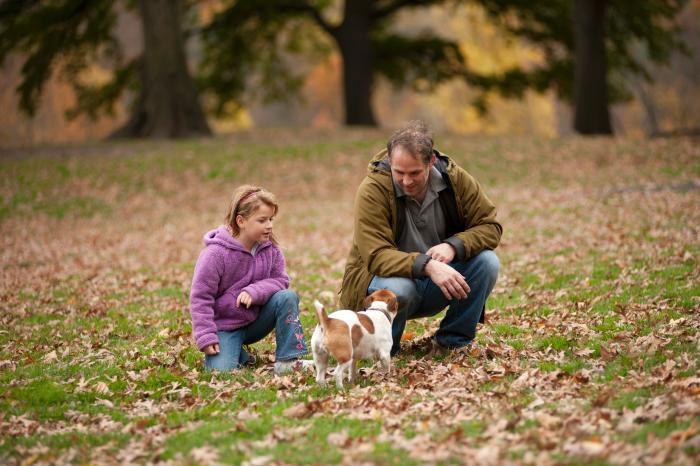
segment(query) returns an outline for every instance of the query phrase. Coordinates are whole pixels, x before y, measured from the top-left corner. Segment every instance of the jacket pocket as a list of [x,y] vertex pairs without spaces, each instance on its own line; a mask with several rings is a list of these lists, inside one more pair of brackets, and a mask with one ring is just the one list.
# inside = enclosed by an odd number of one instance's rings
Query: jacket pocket
[[236,300],[241,291],[237,289],[233,290],[229,289],[216,299],[214,305],[214,311],[215,317],[221,318],[222,317],[229,317],[235,314],[237,310]]

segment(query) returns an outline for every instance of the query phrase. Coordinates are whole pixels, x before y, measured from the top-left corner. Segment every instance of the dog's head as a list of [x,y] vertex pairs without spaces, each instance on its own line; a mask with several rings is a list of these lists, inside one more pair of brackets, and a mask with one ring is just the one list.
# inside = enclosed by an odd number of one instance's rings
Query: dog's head
[[364,301],[364,307],[367,308],[371,307],[375,302],[385,303],[388,312],[394,317],[395,317],[398,311],[398,303],[397,298],[395,294],[389,290],[385,289],[382,289],[375,291],[366,297]]

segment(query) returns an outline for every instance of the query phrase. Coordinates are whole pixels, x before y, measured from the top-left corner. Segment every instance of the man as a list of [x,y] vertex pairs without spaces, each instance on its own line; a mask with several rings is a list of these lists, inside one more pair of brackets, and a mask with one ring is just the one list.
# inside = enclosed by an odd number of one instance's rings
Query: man
[[435,315],[449,306],[432,341],[434,351],[469,347],[476,335],[476,326],[482,316],[486,301],[497,279],[499,262],[493,250],[499,243],[503,227],[496,221],[496,209],[476,180],[447,156],[434,149],[432,137],[424,122],[415,121],[394,133],[385,149],[371,160],[367,174],[356,194],[353,244],[347,262],[341,290],[340,302],[342,307],[359,310],[366,295],[378,289],[389,289],[399,297],[399,312],[393,323],[393,354],[399,351],[401,339],[407,320]]

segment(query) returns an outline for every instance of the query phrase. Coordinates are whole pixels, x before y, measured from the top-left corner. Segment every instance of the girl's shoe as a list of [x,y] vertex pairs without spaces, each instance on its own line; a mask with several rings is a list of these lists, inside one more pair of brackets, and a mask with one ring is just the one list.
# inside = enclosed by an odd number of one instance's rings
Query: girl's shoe
[[257,365],[258,359],[256,354],[251,348],[246,345],[242,348],[240,358],[240,363],[241,367],[253,367]]
[[308,369],[314,369],[314,364],[313,360],[291,359],[293,360],[279,361],[274,362],[274,373],[279,376],[294,372],[302,371]]

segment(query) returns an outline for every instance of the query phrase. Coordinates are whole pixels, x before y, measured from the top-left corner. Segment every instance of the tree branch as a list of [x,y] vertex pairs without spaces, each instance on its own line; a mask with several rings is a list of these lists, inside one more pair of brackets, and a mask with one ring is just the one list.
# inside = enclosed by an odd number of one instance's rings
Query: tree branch
[[[429,6],[433,4],[444,2],[446,0],[395,0],[385,6],[375,9],[371,17],[376,20],[385,18],[393,14],[397,11],[405,7],[410,7]],[[348,1],[352,0],[345,0]]]
[[332,36],[335,37],[337,33],[338,28],[330,25],[323,17],[318,9],[312,6],[308,6],[307,12],[322,29]]
[[336,36],[338,28],[331,25],[323,18],[319,9],[305,2],[292,1],[288,3],[281,3],[277,9],[281,12],[289,12],[296,13],[294,12],[303,13],[309,15],[316,23],[320,27],[329,34],[334,37]]

